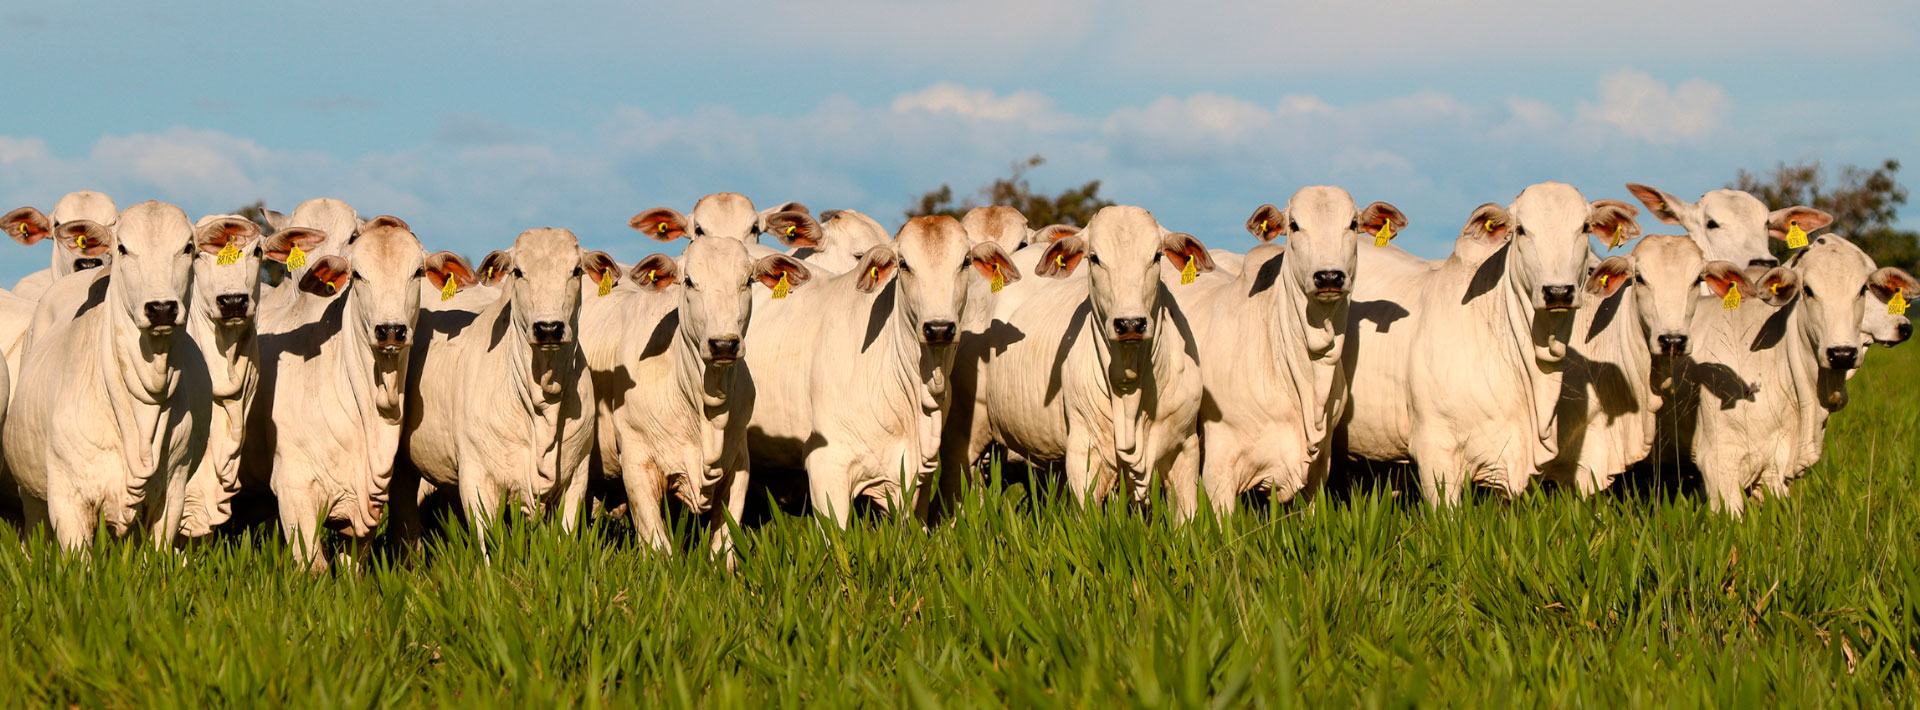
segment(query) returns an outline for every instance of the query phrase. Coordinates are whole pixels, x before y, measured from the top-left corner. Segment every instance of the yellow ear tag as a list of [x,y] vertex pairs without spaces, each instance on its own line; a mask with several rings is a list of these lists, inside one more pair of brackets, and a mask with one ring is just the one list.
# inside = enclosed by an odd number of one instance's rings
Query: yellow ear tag
[[1908,305],[1908,303],[1904,296],[1903,292],[1896,291],[1888,303],[1887,313],[1891,315],[1904,315]]
[[1599,284],[1602,289],[1606,288],[1610,280],[1610,274],[1600,274]]
[[1790,222],[1788,231],[1785,240],[1789,248],[1794,249],[1803,248],[1808,245],[1808,234],[1798,226],[1797,222]]
[[302,268],[306,263],[306,253],[296,245],[291,245],[285,263],[291,269],[295,269]]
[[1005,279],[997,262],[992,265],[993,274],[990,280],[990,292],[997,293],[1005,287]]
[[1616,224],[1611,242],[1610,241],[1609,250],[1616,249],[1621,246],[1623,240],[1623,233],[1624,223]]
[[1731,310],[1739,308],[1741,301],[1740,290],[1737,285],[1730,285],[1723,299],[1723,310]]
[[613,269],[603,270],[602,276],[599,282],[597,295],[603,297],[609,294],[613,287]]
[[1374,246],[1379,247],[1385,247],[1394,235],[1391,226],[1391,220],[1383,222],[1381,229],[1375,235]]
[[1181,282],[1183,285],[1193,283],[1197,278],[1197,257],[1193,257],[1188,259],[1181,272]]
[[1484,224],[1486,232],[1490,234],[1494,231],[1495,227],[1494,221],[1492,219],[1488,219]]
[[238,248],[230,241],[222,250],[217,253],[217,265],[230,265],[235,263],[241,258],[242,254]]
[[445,278],[440,292],[442,302],[451,299],[458,292],[458,283],[450,273]]
[[1259,225],[1259,230],[1263,236],[1268,232],[1268,226],[1269,222],[1266,220],[1262,220]]
[[75,236],[74,247],[77,251],[86,247],[86,235],[83,233]]
[[1778,296],[1781,285],[1779,282],[1775,282],[1769,285],[1769,289],[1771,294]]
[[783,272],[778,281],[772,288],[772,298],[777,300],[787,298],[791,287],[787,274]]
[[873,265],[875,266],[870,266],[867,276],[868,280],[877,280],[877,265]]
[[329,294],[334,294],[337,290],[337,284],[333,281],[330,280],[325,282]]
[[663,221],[657,224],[657,232],[661,234],[666,234],[669,230],[669,224]]
[[18,230],[21,235],[26,235],[30,232],[29,227],[26,223],[22,223],[18,226]]
[[796,228],[796,225],[789,225],[785,231],[786,236],[792,236]]
[[1065,259],[1064,254],[1056,254],[1054,261],[1056,267],[1063,268],[1065,267]]

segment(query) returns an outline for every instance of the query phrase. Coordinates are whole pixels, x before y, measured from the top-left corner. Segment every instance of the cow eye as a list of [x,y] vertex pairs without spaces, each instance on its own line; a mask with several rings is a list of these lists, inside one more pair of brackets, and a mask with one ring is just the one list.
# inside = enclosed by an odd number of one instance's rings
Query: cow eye
[[258,257],[263,256],[263,250],[260,246],[256,246],[253,251],[253,256]]
[[899,262],[898,267],[901,273],[905,274],[914,272],[904,260]]
[[425,273],[424,267],[420,267],[422,268],[417,268],[413,276],[415,278],[422,278]]
[[[1647,285],[1647,283],[1643,276],[1639,274],[1635,274],[1634,279],[1634,283],[1641,285]],[[1698,284],[1699,282],[1698,278],[1695,283]]]
[[1289,231],[1297,232],[1300,229],[1297,223],[1297,221],[1289,220]]
[[128,251],[124,245],[125,244],[117,245],[117,250],[119,254],[123,255],[127,255]]
[[[1704,282],[1704,276],[1698,276],[1693,283],[1693,285],[1697,286]],[[1637,276],[1636,278],[1640,283],[1644,283],[1644,280],[1639,280]]]
[[523,271],[517,267],[512,270],[512,275],[516,278],[524,278]]
[[1813,289],[1809,286],[1802,289],[1803,293],[1810,298],[1815,296]]
[[1087,258],[1090,263],[1094,265],[1100,265],[1101,261],[1097,255],[1093,254],[1088,254]]
[[1155,252],[1152,258],[1153,262],[1157,263],[1161,261],[1164,255],[1162,252]]
[[1859,294],[1863,296],[1867,294],[1869,289],[1868,285],[1863,285]]
[[692,279],[689,277],[687,278],[683,278],[681,281],[683,285],[686,289],[697,289]]
[[191,243],[188,243],[182,253],[184,255],[190,255],[194,251],[195,245]]
[[1350,224],[1349,229],[1351,231],[1359,231],[1359,224],[1356,217]]
[[584,268],[577,265],[573,272],[573,277],[579,277],[585,274]]
[[704,231],[703,227],[697,226],[694,229],[695,236],[704,236]]
[[351,278],[356,281],[364,281],[364,277],[356,270],[351,272]]
[[1515,230],[1516,236],[1520,236],[1522,237],[1526,236],[1526,229],[1522,226],[1518,226]]
[[1716,220],[1708,219],[1706,223],[1706,229],[1718,229],[1719,225]]

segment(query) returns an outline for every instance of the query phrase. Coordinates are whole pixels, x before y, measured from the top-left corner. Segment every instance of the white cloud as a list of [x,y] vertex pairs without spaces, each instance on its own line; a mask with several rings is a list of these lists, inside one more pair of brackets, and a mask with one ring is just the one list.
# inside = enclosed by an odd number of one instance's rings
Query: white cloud
[[1002,96],[988,90],[966,88],[950,82],[940,82],[920,91],[901,94],[892,101],[891,108],[896,113],[922,112],[979,120],[1023,123],[1038,130],[1057,130],[1069,126],[1070,118],[1056,111],[1051,100],[1036,92],[1024,91]]
[[1696,141],[1722,128],[1732,103],[1723,88],[1699,79],[1686,81],[1670,89],[1665,83],[1646,74],[1631,70],[1623,70],[1604,77],[1600,84],[1600,96],[1597,102],[1580,102],[1576,111],[1580,120],[1609,126],[1629,136],[1655,143],[1670,144]]

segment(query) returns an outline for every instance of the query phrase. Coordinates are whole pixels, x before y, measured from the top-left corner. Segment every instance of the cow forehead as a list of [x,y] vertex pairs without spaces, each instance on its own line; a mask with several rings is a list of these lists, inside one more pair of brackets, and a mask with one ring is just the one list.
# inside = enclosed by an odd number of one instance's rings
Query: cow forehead
[[741,236],[751,230],[758,220],[758,215],[751,201],[743,195],[736,193],[714,193],[701,198],[694,207],[691,217],[706,233],[724,236]]
[[1120,255],[1131,253],[1150,254],[1158,249],[1165,231],[1148,210],[1132,206],[1110,206],[1102,209],[1091,219],[1083,233],[1086,237],[1089,249],[1097,253]]
[[1764,222],[1770,213],[1766,205],[1757,198],[1747,192],[1729,189],[1721,189],[1710,192],[1703,196],[1699,203],[1700,208],[1709,216],[1720,222],[1743,222],[1751,221]]
[[119,211],[111,199],[102,193],[91,191],[76,191],[63,196],[58,202],[49,216],[52,221],[57,224],[83,219],[94,221],[105,226],[112,226],[117,222]]
[[1590,208],[1588,203],[1577,189],[1562,183],[1549,182],[1530,186],[1516,198],[1509,210],[1515,220],[1523,226],[1529,227],[1530,236],[1549,236],[1561,230],[1578,230],[1586,223]]
[[878,222],[865,214],[852,210],[839,210],[821,226],[829,233],[828,240],[853,246],[857,252],[873,246],[888,243],[891,237]]
[[966,231],[959,222],[949,217],[920,217],[909,221],[896,240],[895,247],[902,257],[911,260],[923,260],[949,258],[957,259],[963,257],[970,245]]
[[173,248],[191,237],[193,231],[192,223],[181,209],[174,205],[149,201],[132,206],[119,216],[115,234],[116,238],[131,250],[137,252]]
[[968,210],[962,221],[962,225],[968,234],[983,240],[1001,241],[1005,236],[1013,235],[1024,238],[1028,223],[1026,217],[1013,207],[996,205]]
[[1332,186],[1312,186],[1299,189],[1288,201],[1288,216],[1295,222],[1316,225],[1335,222],[1342,226],[1350,222],[1356,209],[1351,195],[1344,189]]
[[313,228],[325,232],[328,242],[344,244],[359,227],[357,212],[344,202],[331,198],[316,198],[300,203],[288,217],[288,224],[292,226]]
[[[1838,240],[1826,240],[1813,245],[1801,253],[1794,268],[1808,284],[1818,292],[1825,286],[1830,293],[1831,287],[1837,285],[1849,288],[1860,284],[1864,284],[1874,269],[1874,262],[1856,247]],[[1841,296],[1852,294],[1831,294]]]
[[366,272],[375,272],[388,275],[404,272],[408,274],[423,261],[425,253],[417,239],[411,232],[395,227],[379,227],[363,233],[357,242],[352,253],[353,268]]
[[1641,239],[1632,252],[1636,269],[1651,282],[1680,281],[1690,284],[1704,263],[1704,251],[1690,238],[1683,235],[1649,235]]
[[576,236],[567,229],[542,228],[522,232],[510,249],[516,263],[525,272],[538,273],[564,270],[569,271],[579,264],[580,248]]
[[712,237],[700,237],[693,240],[686,248],[681,257],[681,268],[697,279],[730,277],[736,274],[743,274],[749,258],[744,244],[737,240]]

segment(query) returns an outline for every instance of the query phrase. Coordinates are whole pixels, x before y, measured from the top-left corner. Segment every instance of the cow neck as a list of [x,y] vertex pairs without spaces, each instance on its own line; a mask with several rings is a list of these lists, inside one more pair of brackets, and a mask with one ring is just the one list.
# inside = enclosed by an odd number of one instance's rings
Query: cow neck
[[[1831,413],[1843,407],[1847,400],[1845,374],[1821,367],[1817,336],[1807,330],[1805,314],[1800,307],[1804,294],[1800,294],[1782,308],[1791,309],[1786,326],[1789,336],[1781,339],[1780,347],[1784,347],[1789,380],[1799,427],[1795,466],[1798,470],[1812,466],[1820,457],[1823,449],[1825,424]],[[1798,474],[1797,470],[1782,475],[1792,476]]]
[[[1266,357],[1251,360],[1266,364],[1279,381],[1284,382],[1302,414],[1302,432],[1308,445],[1304,450],[1308,462],[1317,457],[1328,432],[1328,423],[1337,420],[1344,402],[1344,376],[1343,353],[1349,300],[1346,296],[1333,303],[1323,303],[1305,294],[1293,271],[1282,264],[1274,284],[1249,298],[1254,307],[1241,310],[1257,320],[1253,327],[1265,332]],[[1246,273],[1257,274],[1259,269],[1249,269]]]
[[256,319],[250,316],[238,324],[229,324],[213,317],[207,309],[190,308],[188,318],[188,332],[205,356],[209,371],[212,397],[218,402],[228,402],[240,399],[252,388],[256,375],[255,364],[257,345]]
[[[1657,431],[1658,410],[1665,404],[1659,392],[1670,388],[1670,380],[1656,381],[1656,356],[1649,347],[1651,331],[1641,319],[1636,288],[1630,282],[1620,289],[1610,323],[1593,339],[1585,358],[1591,363],[1596,355],[1610,356],[1618,360],[1606,360],[1620,367],[1632,408],[1631,421],[1639,426],[1638,453],[1622,452],[1623,460],[1602,462],[1613,474],[1616,466],[1621,469],[1642,458],[1651,447]],[[1589,364],[1584,379],[1590,396],[1598,397],[1598,365]],[[1587,307],[1597,311],[1606,306],[1606,299],[1598,299]],[[1585,425],[1618,428],[1620,424],[1587,421]],[[1616,436],[1611,441],[1627,444]],[[1583,334],[1573,333],[1577,339]]]
[[[894,290],[893,303],[883,335],[887,340],[882,367],[881,381],[892,385],[898,392],[911,395],[918,408],[911,412],[899,412],[908,417],[906,424],[916,428],[909,461],[918,465],[912,474],[923,480],[935,467],[944,414],[949,394],[949,380],[956,346],[934,347],[923,344],[906,309],[906,296],[899,292],[897,279],[885,287]],[[871,396],[889,397],[885,392],[875,391]]]
[[[127,475],[122,502],[128,510],[144,501],[147,491],[146,485],[158,470],[166,441],[159,425],[166,419],[164,410],[178,384],[179,372],[173,366],[171,352],[184,334],[181,327],[163,336],[142,332],[128,315],[119,309],[120,295],[110,273],[101,275],[108,280],[106,299],[96,311],[101,319],[100,362],[106,363],[107,393],[121,441],[123,471]],[[114,396],[123,391],[129,396]]]
[[1534,465],[1542,467],[1554,458],[1558,449],[1557,435],[1553,428],[1561,380],[1561,371],[1574,314],[1572,310],[1557,314],[1543,314],[1533,308],[1530,295],[1521,291],[1516,273],[1518,262],[1514,257],[1512,241],[1508,241],[1492,258],[1503,259],[1500,282],[1490,293],[1474,300],[1473,308],[1480,317],[1470,318],[1470,322],[1489,324],[1493,341],[1504,350],[1531,396],[1526,401],[1528,424],[1534,435]]
[[699,355],[695,336],[686,330],[686,319],[681,319],[668,353],[675,388],[684,402],[700,402],[700,437],[702,460],[709,469],[718,463],[724,448],[724,436],[731,417],[731,395],[739,363],[728,366],[715,366],[704,361]]
[[[407,350],[389,356],[374,349],[366,328],[355,324],[340,329],[341,347],[337,355],[345,383],[357,410],[356,415],[366,447],[366,490],[362,491],[361,510],[356,511],[355,531],[365,533],[376,524],[385,501],[399,442],[408,358]],[[357,289],[349,288],[341,298],[343,321],[356,312]]]
[[[504,319],[502,340],[480,354],[500,359],[506,366],[514,399],[527,415],[527,460],[521,470],[526,472],[525,489],[541,497],[552,490],[560,469],[561,417],[566,390],[576,380],[582,358],[578,357],[578,342],[572,342],[550,352],[536,348],[527,334],[514,323],[513,289],[505,289],[500,299],[478,321],[498,324]],[[577,315],[571,325],[577,334]],[[484,370],[494,371],[491,363]]]
[[1156,382],[1170,374],[1162,371],[1169,359],[1162,356],[1170,335],[1178,331],[1168,306],[1173,300],[1163,284],[1157,288],[1155,301],[1150,310],[1154,336],[1144,342],[1115,344],[1106,337],[1101,319],[1089,318],[1086,326],[1091,332],[1087,334],[1093,343],[1097,363],[1104,375],[1100,382],[1109,402],[1116,457],[1134,485],[1135,494],[1142,492],[1148,475],[1146,453],[1141,445],[1152,413],[1146,411],[1146,392],[1154,388]]

